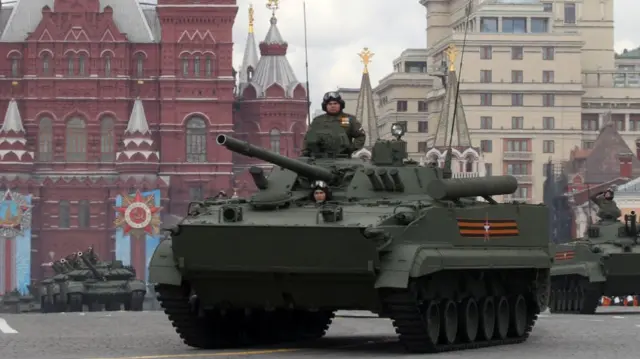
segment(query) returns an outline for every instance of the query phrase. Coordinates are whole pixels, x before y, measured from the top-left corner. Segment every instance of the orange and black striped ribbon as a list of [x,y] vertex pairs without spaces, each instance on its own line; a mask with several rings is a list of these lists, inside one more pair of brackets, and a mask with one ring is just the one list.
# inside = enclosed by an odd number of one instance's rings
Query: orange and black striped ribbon
[[573,251],[565,251],[561,252],[557,252],[554,257],[556,261],[565,260],[569,260],[574,258],[575,256],[575,252]]
[[460,235],[464,237],[481,238],[488,239],[498,237],[512,237],[520,235],[517,223],[515,220],[499,220],[493,219],[489,220],[477,219],[457,219]]

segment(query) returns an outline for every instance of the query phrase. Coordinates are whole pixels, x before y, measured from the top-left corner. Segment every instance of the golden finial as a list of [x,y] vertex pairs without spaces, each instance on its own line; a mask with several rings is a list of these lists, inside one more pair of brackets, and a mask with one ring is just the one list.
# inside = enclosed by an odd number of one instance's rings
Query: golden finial
[[375,54],[370,51],[368,47],[366,47],[358,54],[361,59],[361,61],[364,65],[363,73],[368,73],[368,65],[370,64],[371,60],[371,59]]
[[272,16],[276,17],[275,16],[275,12],[279,9],[279,0],[267,0],[267,2],[266,7],[270,10],[272,11]]
[[447,55],[449,62],[449,71],[451,72],[455,71],[455,61],[459,52],[454,44],[451,44],[448,49],[443,52]]
[[255,22],[254,13],[254,9],[252,3],[251,5],[250,3],[248,12],[249,20],[249,33],[254,33],[254,20]]

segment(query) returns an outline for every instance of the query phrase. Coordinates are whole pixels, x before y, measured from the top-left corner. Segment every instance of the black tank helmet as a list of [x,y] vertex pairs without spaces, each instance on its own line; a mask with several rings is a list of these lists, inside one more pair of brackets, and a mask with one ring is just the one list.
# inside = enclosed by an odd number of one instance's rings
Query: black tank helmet
[[326,112],[327,110],[327,104],[332,101],[336,101],[340,104],[341,112],[345,107],[345,103],[341,96],[339,92],[335,91],[331,91],[324,94],[322,104],[322,110]]
[[615,189],[614,187],[609,187],[604,193],[604,197],[608,199],[614,199],[614,195]]

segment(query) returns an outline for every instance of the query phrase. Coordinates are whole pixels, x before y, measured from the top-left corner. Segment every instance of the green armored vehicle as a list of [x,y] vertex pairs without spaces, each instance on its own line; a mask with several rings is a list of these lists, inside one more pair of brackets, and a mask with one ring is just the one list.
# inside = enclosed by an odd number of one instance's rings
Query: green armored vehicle
[[11,313],[16,314],[40,311],[40,303],[38,303],[37,298],[33,296],[31,287],[29,287],[29,292],[25,294],[22,293],[17,289],[5,294],[0,301],[0,313]]
[[599,221],[589,226],[585,237],[568,243],[553,246],[554,264],[551,271],[552,283],[549,305],[551,313],[565,313],[594,314],[602,296],[624,296],[640,294],[640,247],[638,243],[639,230],[637,214],[633,212],[623,217],[625,221],[620,221],[621,213],[613,199],[613,190],[609,189],[590,198],[599,206]]
[[116,261],[109,263],[104,262],[100,263],[92,250],[88,254],[80,257],[87,269],[91,272],[91,276],[84,280],[82,293],[76,294],[81,297],[82,302],[88,305],[103,305],[107,311],[112,311],[119,310],[124,306],[125,310],[136,311],[142,311],[144,300],[146,293],[146,284],[142,281],[135,278],[135,272],[130,269],[124,267],[120,261]]
[[249,170],[259,191],[249,199],[207,200],[190,204],[187,217],[172,229],[171,239],[161,241],[150,262],[150,282],[156,283],[159,301],[185,344],[199,348],[215,348],[322,338],[337,310],[369,310],[392,320],[401,342],[409,352],[427,353],[525,342],[542,307],[548,302],[550,260],[547,234],[548,209],[543,205],[499,204],[490,196],[514,193],[518,183],[512,175],[452,180],[449,168],[425,167],[407,159],[406,142],[402,140],[403,126],[393,125],[394,140],[378,140],[373,147],[371,162],[351,158],[347,135],[339,124],[318,123],[307,132],[306,143],[310,156],[291,159],[225,135],[217,136],[217,143],[236,153],[264,160],[275,165],[268,178],[257,165]]
[[42,313],[48,313],[63,312],[67,311],[68,293],[67,291],[69,278],[68,273],[75,270],[77,263],[76,257],[78,253],[74,253],[51,263],[50,264],[55,274],[51,277],[43,279],[38,286]]

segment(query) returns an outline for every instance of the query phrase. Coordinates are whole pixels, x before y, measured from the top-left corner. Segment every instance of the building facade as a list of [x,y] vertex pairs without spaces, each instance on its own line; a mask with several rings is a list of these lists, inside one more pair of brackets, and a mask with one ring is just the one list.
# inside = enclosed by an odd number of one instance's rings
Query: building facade
[[[270,101],[238,101],[235,72],[232,66],[232,29],[238,9],[234,0],[159,0],[153,6],[141,4],[134,0],[20,0],[4,4],[0,12],[0,111],[6,115],[0,134],[0,187],[17,198],[29,197],[30,208],[28,268],[31,278],[39,278],[43,272],[41,264],[91,246],[105,259],[118,258],[135,266],[140,277],[145,271],[144,256],[137,253],[146,246],[132,243],[128,252],[117,249],[116,200],[132,203],[139,197],[162,215],[183,216],[190,201],[214,195],[223,190],[229,193],[240,186],[235,175],[234,155],[214,142],[218,134],[254,133],[253,141],[288,154],[295,142],[290,134],[302,132],[296,125],[307,117],[298,100],[306,96],[304,88],[258,89],[269,93]],[[7,257],[0,269],[6,279],[0,292],[25,283],[16,283],[16,271],[26,271],[23,259],[16,265],[17,247],[27,248],[8,239],[3,252]],[[286,52],[286,42],[266,46],[263,54],[283,57]],[[287,113],[286,122],[275,124],[271,119],[281,113]],[[263,75],[255,74],[262,79],[269,78],[270,66],[263,66]],[[13,209],[3,214],[3,220],[17,216]],[[249,121],[255,128],[246,129]]]
[[[401,123],[405,125],[406,131],[405,139],[410,158],[418,161],[423,160],[425,154],[431,145],[426,138],[429,133],[429,109],[426,97],[434,80],[427,72],[426,49],[406,49],[393,62],[394,72],[382,78],[374,89],[374,93],[377,100],[378,131],[383,138],[391,138],[390,128],[393,123]],[[430,127],[437,126],[435,121]]]
[[[439,80],[427,80],[448,66],[447,50],[452,43],[461,51],[467,25],[468,29],[462,69],[459,55],[455,64],[461,83],[460,94],[466,110],[468,126],[474,146],[480,148],[485,160],[487,173],[517,175],[521,184],[514,198],[527,201],[542,202],[545,165],[550,159],[554,162],[569,161],[571,150],[592,148],[609,112],[621,137],[634,150],[640,134],[640,88],[637,84],[640,62],[637,49],[616,56],[613,47],[613,0],[591,2],[550,0],[537,2],[491,1],[474,1],[469,18],[465,17],[467,0],[421,0],[427,11],[427,50],[422,58],[424,74],[417,74],[394,63],[394,72],[382,80],[375,90],[380,102],[380,123],[387,112],[393,117],[410,112],[411,108],[423,109],[429,117],[428,124],[420,124],[421,119],[409,120],[409,133],[412,126],[426,131],[408,139],[417,156],[426,154],[418,148],[430,148],[445,98],[445,88]],[[383,92],[392,88],[396,95],[385,98]],[[429,94],[414,98],[414,92]]]

